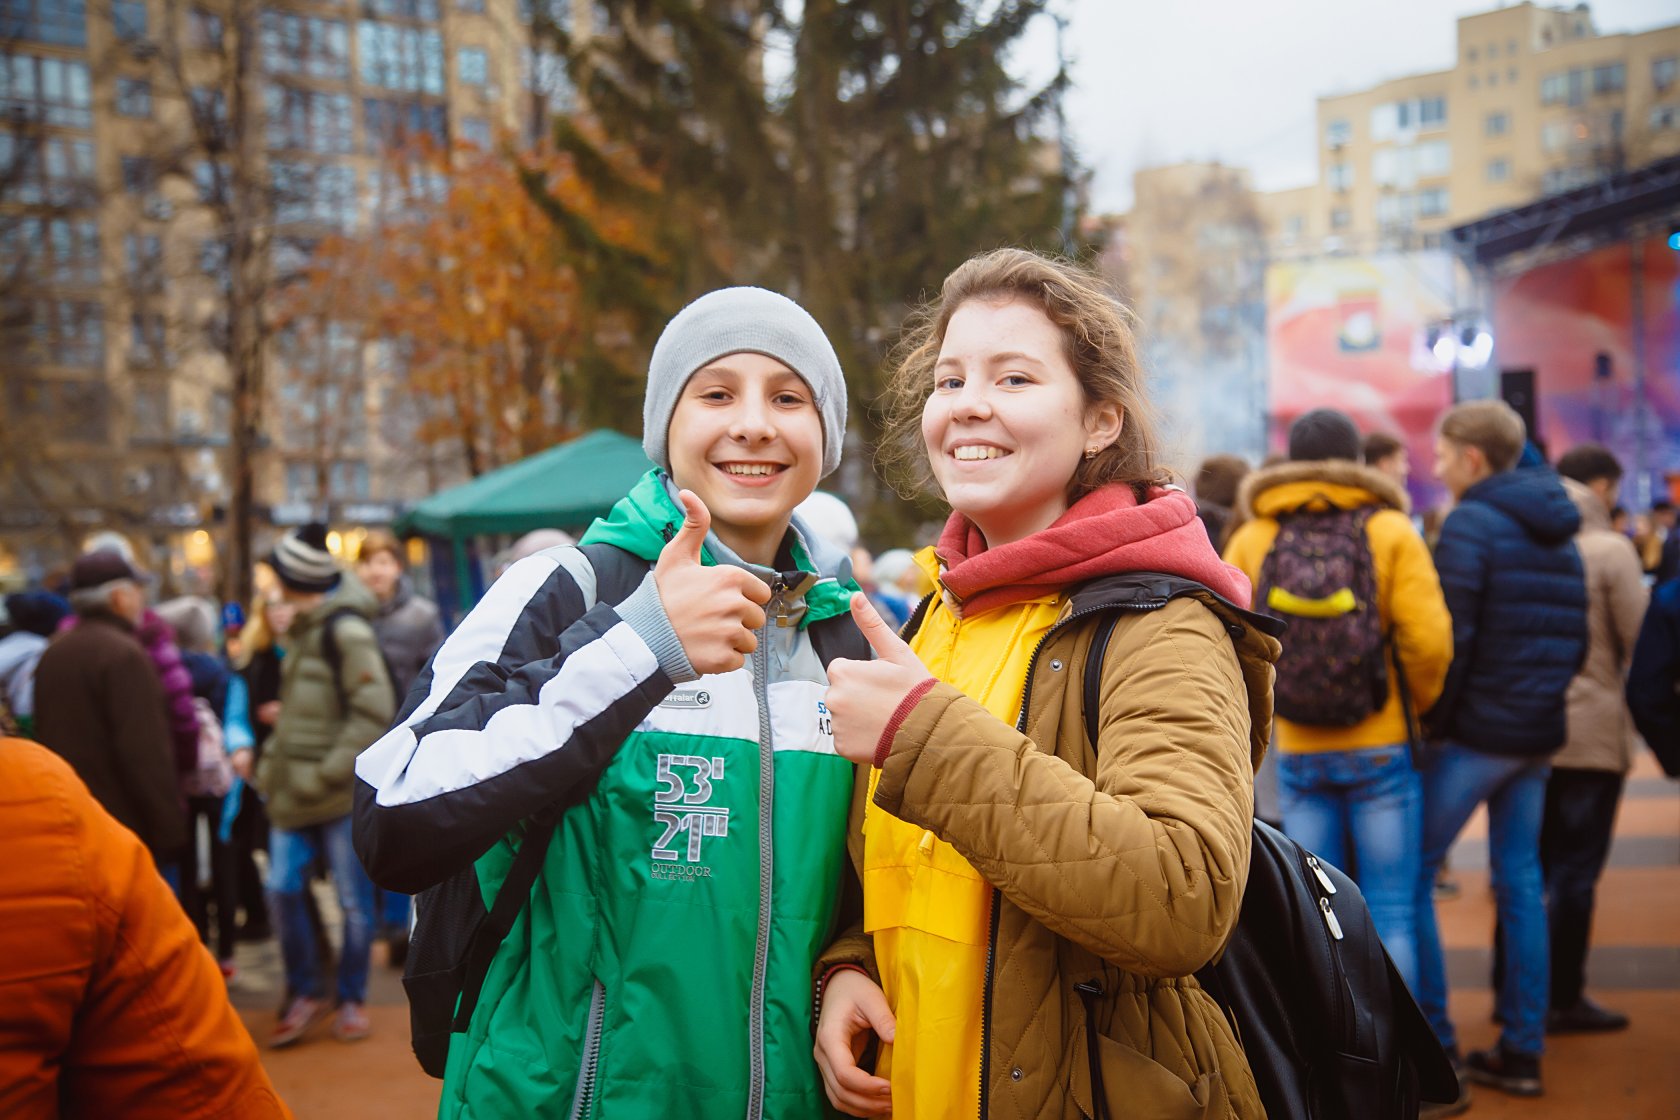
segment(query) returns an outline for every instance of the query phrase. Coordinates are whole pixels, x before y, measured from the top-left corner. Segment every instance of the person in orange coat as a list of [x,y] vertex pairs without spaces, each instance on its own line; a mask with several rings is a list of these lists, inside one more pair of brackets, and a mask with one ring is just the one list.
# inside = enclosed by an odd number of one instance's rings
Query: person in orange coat
[[36,742],[0,738],[0,1115],[12,1120],[119,1116],[132,1120],[227,1117],[254,1120],[291,1117],[258,1060],[256,1046],[229,1002],[220,972],[138,838],[102,808],[66,762]]

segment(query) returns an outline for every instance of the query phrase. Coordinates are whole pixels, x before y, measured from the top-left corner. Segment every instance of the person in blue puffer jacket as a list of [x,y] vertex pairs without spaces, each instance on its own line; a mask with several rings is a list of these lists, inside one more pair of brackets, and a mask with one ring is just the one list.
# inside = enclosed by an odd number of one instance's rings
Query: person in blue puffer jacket
[[1423,873],[1418,884],[1419,1002],[1444,1046],[1457,1058],[1456,1038],[1447,1011],[1445,969],[1430,889],[1449,848],[1479,803],[1488,803],[1490,860],[1507,957],[1498,1010],[1506,1026],[1497,1046],[1468,1055],[1462,1064],[1469,1079],[1519,1096],[1541,1095],[1540,1064],[1548,1005],[1549,949],[1538,841],[1551,756],[1567,740],[1566,691],[1585,659],[1588,635],[1584,566],[1574,541],[1581,517],[1555,472],[1533,451],[1524,456],[1527,431],[1520,415],[1500,400],[1457,405],[1443,418],[1437,443],[1436,473],[1457,504],[1443,525],[1435,559],[1453,623],[1454,656],[1441,697],[1425,719],[1432,748],[1424,765]]

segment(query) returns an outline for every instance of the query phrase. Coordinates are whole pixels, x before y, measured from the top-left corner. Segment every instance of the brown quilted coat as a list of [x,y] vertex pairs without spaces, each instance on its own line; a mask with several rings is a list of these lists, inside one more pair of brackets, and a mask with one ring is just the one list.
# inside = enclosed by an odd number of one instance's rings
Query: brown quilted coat
[[[1190,975],[1217,956],[1237,918],[1249,862],[1253,773],[1269,737],[1275,640],[1253,628],[1242,613],[1202,591],[1147,609],[1152,593],[1127,576],[1080,591],[1042,644],[1030,680],[1025,735],[1001,722],[953,687],[939,683],[917,706],[895,735],[875,796],[878,806],[949,841],[994,887],[993,963],[983,1057],[983,1113],[998,1120],[1094,1117],[1085,1007],[1075,985],[1094,984],[1102,993],[1091,1000],[1104,1093],[1112,1120],[1167,1120],[1264,1116],[1252,1074],[1222,1011]],[[1123,602],[1104,661],[1099,750],[1088,747],[1082,708],[1082,681],[1099,614],[1086,611]],[[849,962],[874,970],[869,940],[859,922],[826,953],[818,969]],[[861,867],[861,799],[853,800],[852,857]]]

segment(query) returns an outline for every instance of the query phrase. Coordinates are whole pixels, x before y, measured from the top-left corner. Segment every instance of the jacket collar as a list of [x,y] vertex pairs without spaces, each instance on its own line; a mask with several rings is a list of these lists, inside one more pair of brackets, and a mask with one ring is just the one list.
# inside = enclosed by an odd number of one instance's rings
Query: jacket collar
[[1261,632],[1273,637],[1281,637],[1287,628],[1284,621],[1247,610],[1195,580],[1168,573],[1138,571],[1123,573],[1094,580],[1076,589],[1068,603],[1069,614],[1111,609],[1136,610],[1159,609],[1174,599],[1198,593],[1209,597]]
[[[1327,505],[1372,505],[1410,512],[1410,500],[1403,488],[1390,477],[1375,469],[1346,460],[1286,462],[1254,471],[1245,477],[1239,489],[1237,508],[1250,518],[1269,516],[1276,512],[1263,499],[1267,492],[1287,487],[1300,487],[1303,505],[1316,486]],[[1256,509],[1256,502],[1268,505],[1267,509]]]

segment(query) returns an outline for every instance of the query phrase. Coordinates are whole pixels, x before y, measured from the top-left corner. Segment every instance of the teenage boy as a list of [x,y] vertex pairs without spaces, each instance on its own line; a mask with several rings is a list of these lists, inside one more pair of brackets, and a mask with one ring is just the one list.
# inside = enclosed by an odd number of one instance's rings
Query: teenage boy
[[[603,553],[560,546],[510,567],[440,649],[414,690],[419,706],[359,761],[357,845],[374,878],[388,889],[415,892],[473,863],[485,897],[494,897],[532,814],[564,808],[527,907],[492,961],[469,1028],[451,1042],[440,1115],[775,1117],[821,1116],[824,1096],[810,1050],[812,964],[833,928],[840,888],[853,768],[835,753],[825,704],[826,664],[833,656],[868,656],[847,612],[853,585],[841,557],[792,513],[840,459],[847,399],[840,364],[817,322],[789,299],[761,289],[731,288],[701,297],[668,324],[651,358],[644,409],[644,448],[657,465],[582,542],[607,545],[611,566],[635,565],[632,581],[601,569]],[[636,588],[613,602],[612,585]]]
[[1441,421],[1435,473],[1457,502],[1442,528],[1435,559],[1453,625],[1453,657],[1441,697],[1426,719],[1432,737],[1440,742],[1424,771],[1423,875],[1419,878],[1419,1003],[1444,1046],[1457,1056],[1455,1035],[1448,1015],[1445,968],[1431,896],[1434,880],[1448,849],[1478,804],[1488,803],[1489,852],[1505,951],[1505,969],[1497,1008],[1506,1024],[1497,1046],[1465,1056],[1469,1079],[1516,1095],[1538,1096],[1548,997],[1548,936],[1539,851],[1542,812],[1551,757],[1566,741],[1566,696],[1587,649],[1587,594],[1582,560],[1574,540],[1581,518],[1554,470],[1543,464],[1520,466],[1528,433],[1518,413],[1501,401],[1476,401],[1455,406]]

